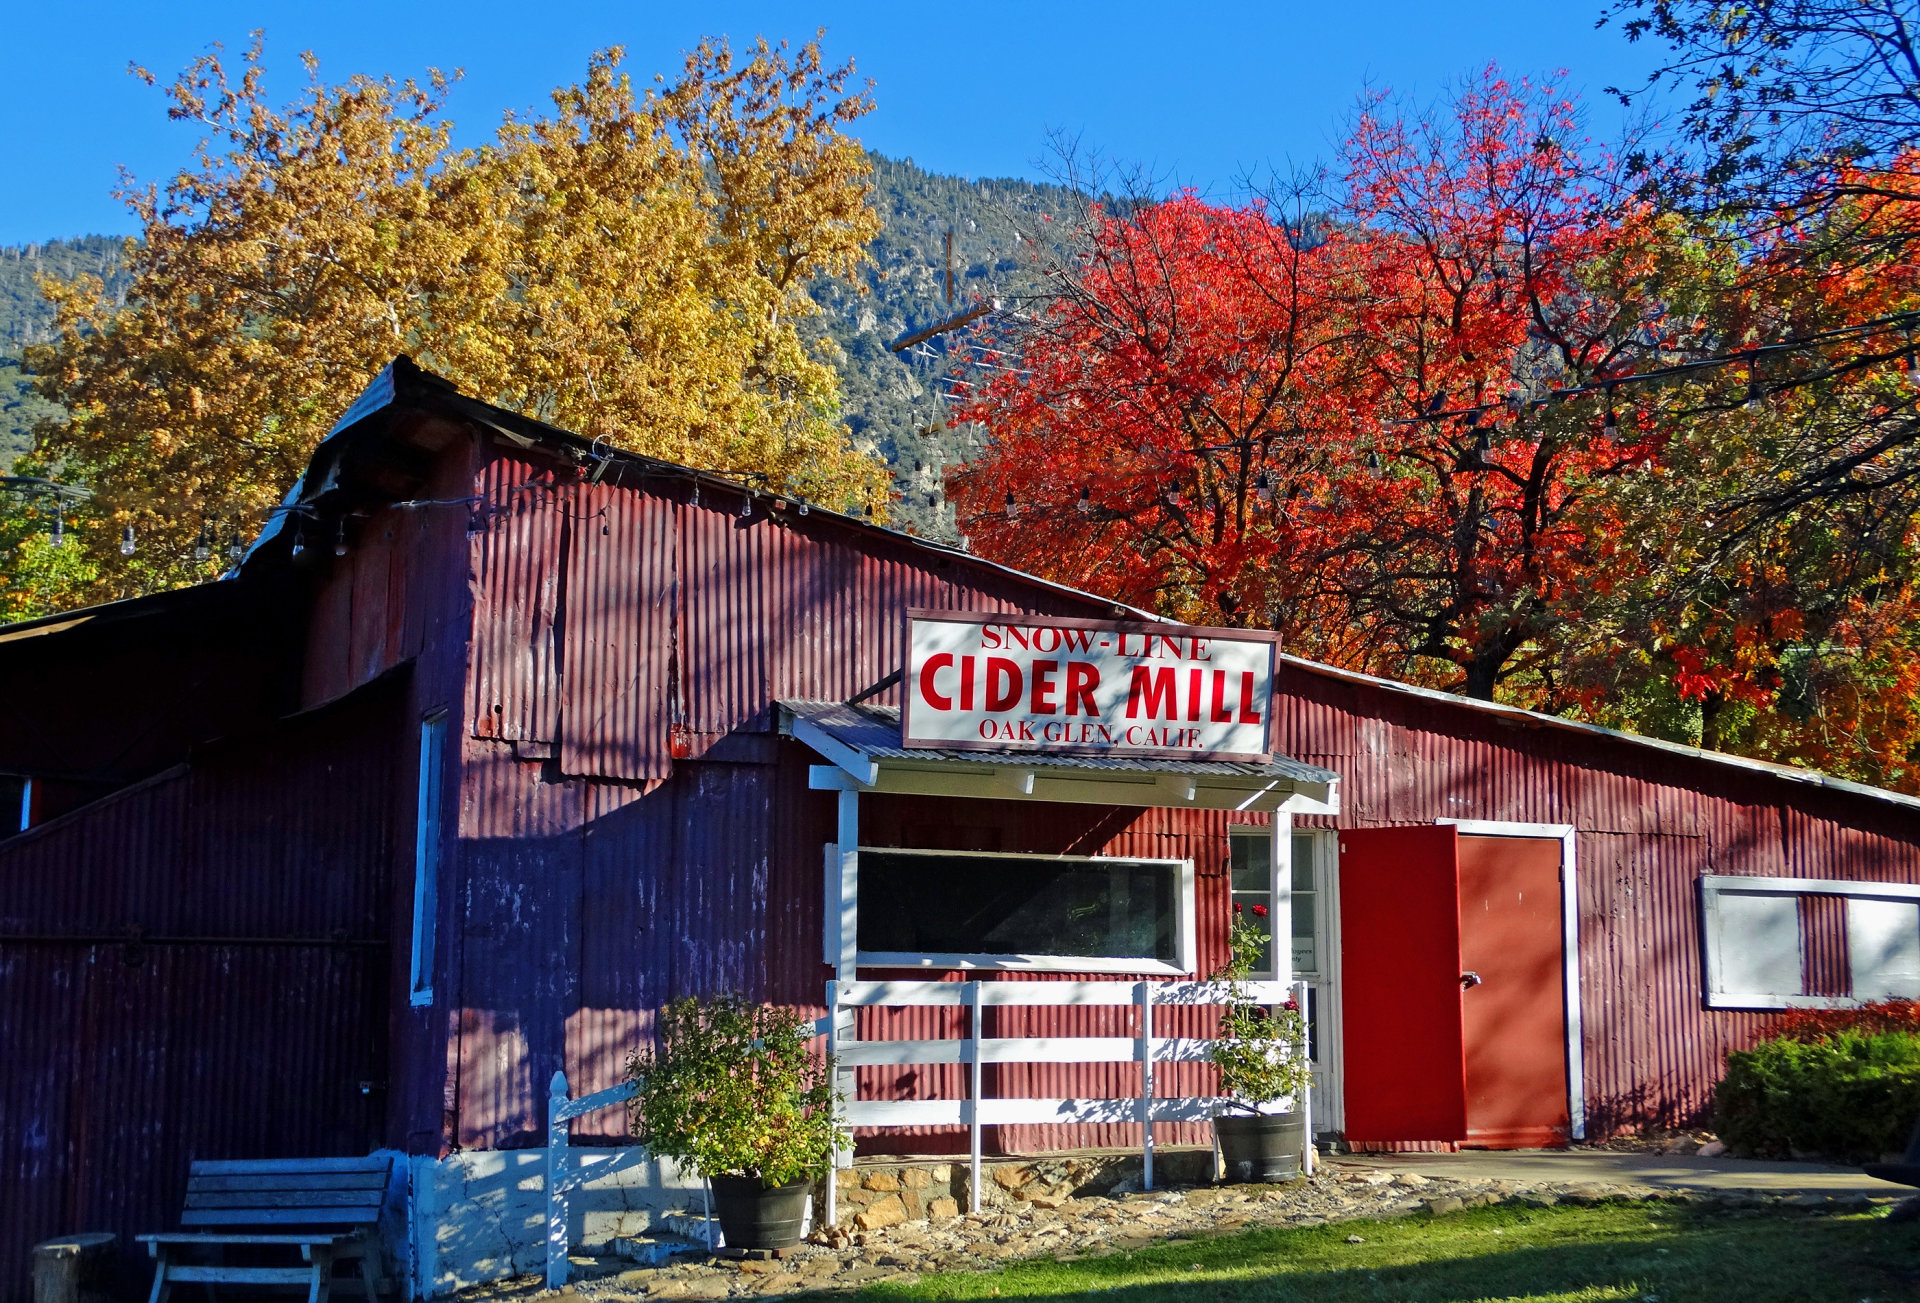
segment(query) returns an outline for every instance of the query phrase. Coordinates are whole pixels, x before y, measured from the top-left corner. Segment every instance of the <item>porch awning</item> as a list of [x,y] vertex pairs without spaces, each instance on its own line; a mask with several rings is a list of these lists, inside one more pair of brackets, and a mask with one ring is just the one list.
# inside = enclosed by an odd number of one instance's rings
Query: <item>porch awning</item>
[[1284,810],[1302,814],[1338,814],[1338,774],[1282,755],[1264,763],[1009,751],[1004,753],[902,747],[898,707],[805,700],[778,701],[780,732],[801,741],[830,763],[830,772],[816,770],[814,785],[884,793],[1265,812]]

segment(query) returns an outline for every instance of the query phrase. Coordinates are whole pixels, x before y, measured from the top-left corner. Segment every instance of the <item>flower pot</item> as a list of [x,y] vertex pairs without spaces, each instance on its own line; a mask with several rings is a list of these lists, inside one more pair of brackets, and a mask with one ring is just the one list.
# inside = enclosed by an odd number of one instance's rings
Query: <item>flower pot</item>
[[1225,1180],[1232,1182],[1276,1182],[1293,1180],[1300,1172],[1300,1158],[1305,1140],[1303,1115],[1296,1112],[1274,1115],[1224,1115],[1214,1118],[1214,1128],[1225,1171]]
[[718,1176],[711,1178],[714,1208],[729,1249],[778,1249],[800,1244],[805,1214],[813,1183],[807,1178],[782,1186],[767,1187],[756,1177]]

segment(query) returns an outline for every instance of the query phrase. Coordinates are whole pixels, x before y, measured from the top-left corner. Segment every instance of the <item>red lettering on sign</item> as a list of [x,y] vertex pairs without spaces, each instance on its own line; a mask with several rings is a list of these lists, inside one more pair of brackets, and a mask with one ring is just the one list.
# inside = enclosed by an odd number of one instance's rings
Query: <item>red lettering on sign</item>
[[1058,670],[1058,662],[1053,660],[1034,660],[1031,666],[1031,693],[1029,709],[1034,714],[1058,714],[1058,708],[1052,699],[1055,686],[1052,675]]
[[1133,666],[1126,713],[1129,719],[1138,717],[1143,697],[1148,719],[1159,718],[1163,711],[1169,716],[1177,714],[1178,706],[1174,671],[1169,667],[1152,670],[1145,666]]
[[1090,652],[1092,647],[1092,636],[1089,630],[1081,630],[1069,629],[1062,631],[1062,638],[1069,651]]
[[1202,686],[1204,671],[1197,668],[1190,671],[1188,693],[1187,717],[1189,721],[1198,721],[1200,717]]
[[1251,708],[1255,695],[1255,685],[1256,675],[1252,672],[1248,671],[1241,674],[1241,680],[1238,723],[1258,724],[1262,722],[1260,713]]
[[991,650],[1000,648],[1002,644],[1001,635],[999,627],[993,624],[984,624],[981,630],[981,645],[983,649]]
[[961,661],[960,701],[962,710],[969,711],[974,710],[976,657],[967,655]]
[[1099,684],[1100,676],[1097,666],[1084,662],[1072,661],[1067,664],[1066,671],[1065,702],[1066,714],[1084,713],[1088,715],[1098,715],[1093,693]]
[[1212,674],[1212,694],[1210,720],[1216,723],[1232,723],[1232,713],[1225,701],[1226,671],[1214,670]]
[[1023,693],[1023,676],[1019,665],[1010,659],[990,656],[987,660],[987,679],[985,709],[991,712],[1007,711],[1019,704]]
[[1023,650],[1030,649],[1031,644],[1028,631],[1019,627],[1007,626],[1004,631],[1005,637],[1005,646],[1010,647],[1017,646]]
[[935,683],[935,675],[941,669],[953,667],[954,657],[949,653],[940,653],[928,658],[924,664],[919,677],[919,686],[923,700],[938,710],[948,711],[953,708],[952,698],[938,693]]

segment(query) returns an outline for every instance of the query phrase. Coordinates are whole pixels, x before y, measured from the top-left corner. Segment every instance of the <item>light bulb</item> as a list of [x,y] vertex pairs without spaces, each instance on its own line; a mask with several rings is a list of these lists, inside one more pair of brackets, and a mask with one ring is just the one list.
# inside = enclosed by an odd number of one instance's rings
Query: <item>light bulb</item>
[[1075,508],[1083,515],[1092,513],[1092,505],[1089,488],[1083,487]]
[[195,561],[203,562],[209,559],[212,549],[212,541],[210,528],[204,525],[195,540],[192,553]]
[[740,517],[750,517],[752,513],[752,497],[750,495],[743,498],[739,512]]
[[1004,509],[1006,518],[1010,520],[1017,519],[1021,509],[1012,492],[1010,491],[1005,494]]
[[136,550],[136,542],[133,528],[130,524],[124,527],[119,550],[123,556],[132,556]]
[[1366,466],[1370,475],[1376,478],[1381,477],[1384,471],[1384,466],[1382,458],[1377,450],[1370,450],[1366,460]]
[[230,560],[237,563],[245,556],[245,547],[240,534],[236,529],[230,536],[227,553]]
[[804,500],[800,500],[797,505],[798,514],[805,517],[809,512],[809,504]]
[[291,558],[297,561],[304,558],[308,550],[307,541],[303,526],[298,526],[296,531],[291,550]]
[[60,548],[64,546],[65,538],[65,532],[63,514],[57,502],[54,520],[49,533],[49,542],[51,547]]
[[1263,470],[1257,476],[1255,482],[1255,493],[1261,503],[1269,503],[1272,498],[1272,488],[1271,481],[1267,473]]
[[344,558],[348,552],[348,545],[344,518],[337,523],[336,536],[333,548],[333,555],[337,558]]

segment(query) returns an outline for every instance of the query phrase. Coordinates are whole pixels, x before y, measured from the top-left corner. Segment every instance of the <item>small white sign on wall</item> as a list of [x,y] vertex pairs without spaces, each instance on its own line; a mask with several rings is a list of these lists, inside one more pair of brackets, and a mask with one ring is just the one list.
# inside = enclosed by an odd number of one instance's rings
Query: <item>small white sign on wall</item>
[[903,746],[996,751],[1042,751],[1264,762],[1270,758],[1271,706],[1278,638],[1271,632],[978,613],[915,610],[909,613],[902,724]]

